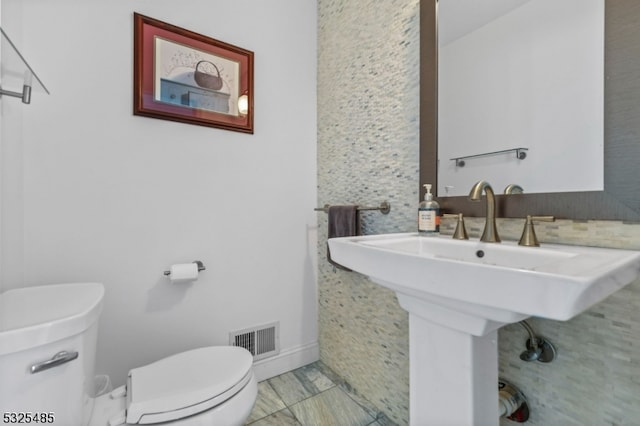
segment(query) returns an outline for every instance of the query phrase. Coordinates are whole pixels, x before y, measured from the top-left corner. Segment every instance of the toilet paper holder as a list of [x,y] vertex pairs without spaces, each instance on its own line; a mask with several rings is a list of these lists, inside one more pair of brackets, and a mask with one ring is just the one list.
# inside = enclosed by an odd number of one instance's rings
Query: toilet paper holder
[[[198,272],[206,270],[206,268],[203,263],[202,261],[197,260],[192,262],[193,263],[197,264],[198,268]],[[162,273],[166,276],[170,276],[171,272],[170,270],[167,270]]]

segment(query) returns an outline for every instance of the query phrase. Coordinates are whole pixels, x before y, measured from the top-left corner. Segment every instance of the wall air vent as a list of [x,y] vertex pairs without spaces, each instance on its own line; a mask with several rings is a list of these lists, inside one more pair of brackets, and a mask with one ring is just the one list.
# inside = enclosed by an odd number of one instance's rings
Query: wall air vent
[[249,351],[254,357],[254,361],[273,356],[278,354],[280,350],[279,345],[279,321],[273,323],[254,327],[229,333],[229,344],[233,346],[238,346],[243,347]]

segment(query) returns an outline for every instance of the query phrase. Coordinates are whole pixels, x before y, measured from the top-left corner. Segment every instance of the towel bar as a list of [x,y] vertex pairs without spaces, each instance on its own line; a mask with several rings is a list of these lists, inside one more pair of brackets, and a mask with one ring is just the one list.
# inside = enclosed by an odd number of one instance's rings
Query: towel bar
[[[387,214],[389,213],[391,208],[390,204],[386,201],[384,201],[377,207],[366,207],[358,206],[357,209],[359,211],[363,211],[378,210],[383,214]],[[323,211],[327,214],[330,206],[329,204],[325,204],[324,207],[322,207],[314,208],[314,211]]]
[[450,160],[455,162],[455,167],[464,167],[466,163],[464,160],[466,159],[473,158],[482,157],[500,154],[512,152],[516,152],[516,158],[520,160],[524,160],[527,155],[528,148],[520,147],[519,148],[515,148],[485,153],[452,158]]

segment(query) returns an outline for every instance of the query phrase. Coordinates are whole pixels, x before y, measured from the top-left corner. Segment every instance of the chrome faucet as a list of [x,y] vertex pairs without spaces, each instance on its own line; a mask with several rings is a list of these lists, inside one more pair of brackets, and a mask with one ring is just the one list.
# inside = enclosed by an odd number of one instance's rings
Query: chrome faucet
[[469,194],[470,201],[481,201],[483,190],[486,194],[486,220],[484,230],[480,240],[484,242],[500,242],[501,240],[497,232],[496,219],[496,202],[493,190],[489,183],[483,180],[476,183],[472,188]]

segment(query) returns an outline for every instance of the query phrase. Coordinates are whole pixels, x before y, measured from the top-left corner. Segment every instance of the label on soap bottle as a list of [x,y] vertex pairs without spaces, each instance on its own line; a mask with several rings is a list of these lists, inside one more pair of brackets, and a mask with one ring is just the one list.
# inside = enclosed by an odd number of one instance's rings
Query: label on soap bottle
[[426,209],[420,208],[418,212],[418,229],[421,234],[438,234],[439,232],[440,222],[439,209]]

